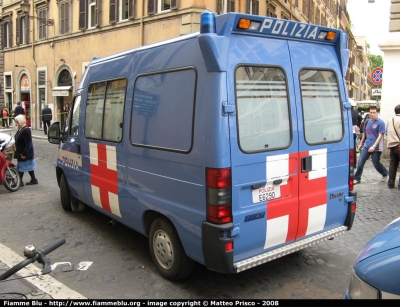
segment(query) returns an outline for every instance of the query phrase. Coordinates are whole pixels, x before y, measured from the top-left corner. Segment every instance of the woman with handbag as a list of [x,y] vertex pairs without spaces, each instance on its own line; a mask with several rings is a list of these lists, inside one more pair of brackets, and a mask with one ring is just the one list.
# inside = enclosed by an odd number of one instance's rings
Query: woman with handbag
[[22,180],[24,172],[28,172],[31,178],[31,180],[25,184],[30,185],[38,184],[38,180],[36,179],[34,171],[36,168],[36,162],[34,159],[34,152],[33,145],[32,136],[30,128],[26,124],[26,120],[24,115],[19,115],[14,119],[19,129],[15,137],[16,150],[17,160],[18,162],[17,167],[21,180],[21,187],[24,186]]
[[[388,119],[387,126],[387,146],[390,151],[389,177],[388,182],[388,188],[393,189],[395,186],[396,175],[399,164],[400,158],[399,156],[400,152],[400,111],[400,105],[397,105],[394,110],[395,116],[389,120]],[[400,191],[400,179],[399,177],[398,188]]]

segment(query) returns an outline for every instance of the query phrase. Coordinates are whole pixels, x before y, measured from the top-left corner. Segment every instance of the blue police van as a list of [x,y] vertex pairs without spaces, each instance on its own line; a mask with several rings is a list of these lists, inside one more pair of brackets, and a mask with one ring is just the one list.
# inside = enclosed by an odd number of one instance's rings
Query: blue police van
[[347,68],[349,55],[346,36],[341,30],[269,17],[233,13],[217,16],[209,12],[203,12],[200,32],[133,49],[103,58],[94,58],[87,68],[74,95],[65,127],[55,122],[49,130],[48,138],[51,143],[60,145],[56,168],[62,206],[65,210],[80,211],[87,205],[147,236],[153,261],[159,272],[168,279],[177,280],[189,275],[196,261],[211,270],[224,273],[237,273],[346,232],[352,227],[356,206],[356,194],[353,190],[354,147],[352,133],[351,113],[344,78]]

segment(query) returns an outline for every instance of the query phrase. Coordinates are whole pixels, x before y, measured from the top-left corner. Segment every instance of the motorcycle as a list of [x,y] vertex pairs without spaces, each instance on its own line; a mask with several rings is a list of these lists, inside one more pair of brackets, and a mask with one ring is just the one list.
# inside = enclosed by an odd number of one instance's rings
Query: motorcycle
[[0,184],[3,184],[7,190],[11,192],[15,192],[16,191],[20,188],[21,184],[21,180],[15,164],[11,161],[7,161],[5,156],[3,152],[5,148],[5,144],[0,144]]

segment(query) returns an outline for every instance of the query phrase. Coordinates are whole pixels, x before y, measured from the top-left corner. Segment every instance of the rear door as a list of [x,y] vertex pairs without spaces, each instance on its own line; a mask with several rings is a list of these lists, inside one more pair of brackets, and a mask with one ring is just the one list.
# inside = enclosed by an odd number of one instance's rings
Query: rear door
[[298,238],[343,225],[347,214],[348,206],[344,199],[348,192],[349,164],[349,132],[344,130],[344,115],[341,100],[344,95],[339,63],[333,46],[301,42],[289,41],[294,82],[296,91],[295,96],[297,112],[299,116],[299,151],[300,155],[299,184],[299,224],[296,238]]
[[231,40],[232,44],[229,49],[242,58],[230,57],[228,80],[229,87],[229,103],[236,104],[236,115],[229,118],[231,145],[232,177],[232,205],[233,221],[236,227],[234,244],[235,262],[263,252],[278,245],[295,240],[297,232],[299,215],[298,208],[299,167],[298,154],[299,149],[297,119],[297,112],[290,55],[287,40],[234,36]]
[[234,37],[230,50],[245,50],[246,60],[240,59],[239,64],[234,62],[237,58],[231,57],[230,69],[234,72],[228,76],[228,84],[234,84],[235,90],[229,92],[228,103],[236,103],[236,116],[230,116],[231,159],[232,163],[232,207],[235,239],[234,243],[235,261],[239,261],[316,233],[343,225],[348,210],[343,198],[348,191],[348,151],[349,141],[344,138],[343,117],[338,83],[339,67],[333,47],[274,39],[263,39]]

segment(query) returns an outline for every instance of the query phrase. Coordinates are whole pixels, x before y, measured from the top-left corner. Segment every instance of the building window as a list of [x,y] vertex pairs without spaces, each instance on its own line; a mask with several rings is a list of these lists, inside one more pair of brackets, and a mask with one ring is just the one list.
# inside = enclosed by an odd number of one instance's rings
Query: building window
[[88,28],[94,28],[96,25],[96,2],[93,0],[89,0],[88,7]]
[[37,9],[37,15],[40,19],[38,21],[38,38],[39,40],[48,38],[47,37],[47,27],[44,21],[46,21],[48,18],[48,7],[41,7]]
[[59,10],[60,18],[60,34],[66,34],[70,32],[70,2],[68,1],[61,1],[59,5],[60,12]]
[[277,18],[276,11],[276,6],[272,3],[269,1],[267,1],[267,9],[266,16],[273,17]]
[[5,21],[2,26],[2,48],[7,48],[12,47],[12,23],[9,19],[8,21]]
[[16,32],[16,41],[17,45],[30,43],[29,42],[29,32],[30,34],[29,27],[29,18],[25,15],[21,15],[17,17]]
[[128,18],[128,5],[129,1],[127,0],[119,0],[119,20],[127,20]]
[[10,75],[5,75],[5,89],[12,89],[12,76]]
[[101,0],[79,0],[79,29],[82,30],[91,29],[96,27],[100,24],[98,22],[99,20],[99,1]]
[[109,19],[110,23],[115,23],[118,21],[122,21],[135,18],[134,17],[134,0],[110,0],[110,12]]
[[168,11],[172,9],[177,9],[178,7],[178,0],[148,0],[148,14],[150,15],[160,12]]
[[257,0],[247,0],[247,4],[246,13],[248,14],[259,15],[259,1]]

